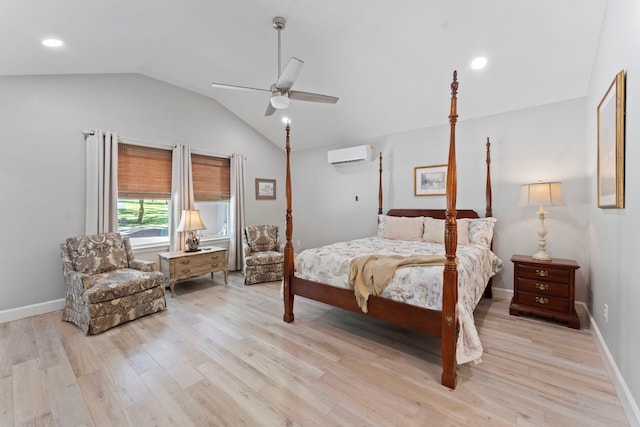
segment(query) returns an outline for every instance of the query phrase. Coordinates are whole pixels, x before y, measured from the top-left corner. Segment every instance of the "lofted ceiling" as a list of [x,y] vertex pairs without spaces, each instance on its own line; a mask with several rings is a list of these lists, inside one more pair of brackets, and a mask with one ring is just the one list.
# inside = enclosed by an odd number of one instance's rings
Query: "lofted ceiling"
[[[607,0],[540,0],[534,1],[492,0],[398,0],[152,0],[3,0],[0,4],[0,53],[0,75],[115,73],[140,73],[193,91],[215,99],[279,147],[284,147],[282,116],[291,118],[294,150],[326,146],[352,146],[391,134],[446,123],[452,70],[457,69],[460,83],[458,112],[462,120],[586,96]],[[264,117],[270,94],[212,88],[211,81],[268,89],[277,77],[277,33],[272,26],[273,16],[284,16],[288,23],[282,34],[283,65],[293,55],[306,63],[292,89],[336,96],[341,99],[334,105],[292,100],[289,108]],[[49,49],[42,47],[39,40],[52,37],[64,40],[63,48]],[[480,55],[488,57],[488,67],[479,71],[471,70],[470,61]]]

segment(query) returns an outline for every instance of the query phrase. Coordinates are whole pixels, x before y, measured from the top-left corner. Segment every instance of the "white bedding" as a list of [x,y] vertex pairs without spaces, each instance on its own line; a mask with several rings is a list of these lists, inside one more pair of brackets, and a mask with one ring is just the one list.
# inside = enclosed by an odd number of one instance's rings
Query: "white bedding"
[[[352,259],[359,256],[374,254],[388,255],[431,254],[444,254],[444,244],[416,241],[392,240],[377,237],[369,237],[306,250],[300,253],[295,259],[295,276],[301,278],[349,289],[349,266]],[[488,280],[502,268],[502,262],[491,250],[480,244],[459,244],[457,250],[459,283],[457,311],[461,328],[457,349],[457,363],[461,364],[471,361],[478,361],[482,353],[482,348],[473,319],[473,312],[483,293]],[[399,268],[391,281],[380,297],[435,310],[442,310],[442,294],[443,266],[420,266]]]

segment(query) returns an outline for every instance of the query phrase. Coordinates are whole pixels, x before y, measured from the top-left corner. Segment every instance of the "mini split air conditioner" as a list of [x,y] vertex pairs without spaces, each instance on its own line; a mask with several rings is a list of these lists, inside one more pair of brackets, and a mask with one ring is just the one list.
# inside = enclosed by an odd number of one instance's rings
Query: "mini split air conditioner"
[[333,165],[340,164],[364,161],[372,161],[372,145],[361,145],[347,148],[328,151],[327,155],[329,163]]

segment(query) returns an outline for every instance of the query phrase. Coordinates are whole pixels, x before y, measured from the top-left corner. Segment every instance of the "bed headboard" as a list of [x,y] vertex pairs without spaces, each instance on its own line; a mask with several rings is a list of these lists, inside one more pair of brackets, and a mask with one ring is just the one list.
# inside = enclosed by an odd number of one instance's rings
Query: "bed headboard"
[[[420,216],[437,218],[438,219],[446,219],[446,210],[442,209],[392,209],[387,212],[387,215],[392,216],[418,217]],[[473,210],[457,210],[457,218],[480,218],[477,212]]]

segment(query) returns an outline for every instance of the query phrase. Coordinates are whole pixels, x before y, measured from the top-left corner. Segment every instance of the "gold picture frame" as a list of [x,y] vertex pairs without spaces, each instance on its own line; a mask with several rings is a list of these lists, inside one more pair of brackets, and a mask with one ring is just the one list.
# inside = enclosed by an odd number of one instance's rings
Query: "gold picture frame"
[[597,134],[598,138],[597,175],[597,202],[599,208],[624,208],[624,150],[625,140],[625,71],[621,70],[615,77],[597,108]]
[[255,178],[255,191],[257,200],[263,200],[276,199],[276,179],[271,179]]
[[446,186],[447,164],[442,165],[414,167],[414,196],[442,196],[446,195]]

